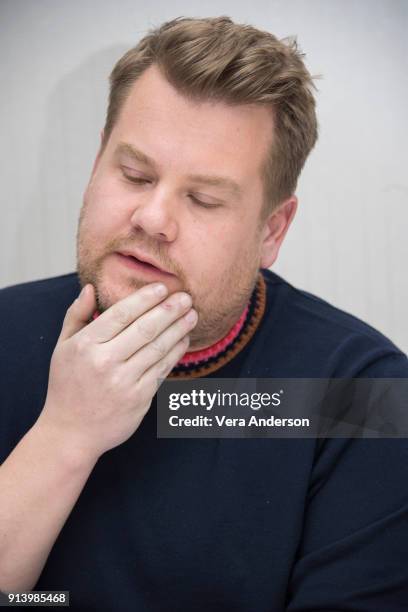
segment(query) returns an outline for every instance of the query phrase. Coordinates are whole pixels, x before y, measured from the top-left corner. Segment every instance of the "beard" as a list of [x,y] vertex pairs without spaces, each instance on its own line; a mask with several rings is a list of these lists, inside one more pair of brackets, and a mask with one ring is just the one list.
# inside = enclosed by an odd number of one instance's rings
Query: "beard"
[[197,350],[210,346],[225,336],[240,317],[254,289],[259,269],[259,240],[255,239],[251,247],[240,253],[239,261],[234,261],[229,267],[223,268],[221,262],[219,267],[210,278],[201,272],[193,286],[188,279],[183,266],[168,256],[165,244],[153,239],[140,229],[134,228],[126,235],[112,240],[102,245],[90,237],[87,222],[85,203],[81,210],[77,233],[77,273],[82,287],[89,283],[94,286],[97,308],[100,314],[116,303],[149,283],[134,273],[125,276],[113,284],[104,269],[107,256],[119,251],[131,250],[135,248],[153,257],[160,267],[175,275],[178,286],[168,292],[184,291],[192,296],[193,306],[198,315],[198,321],[195,327],[190,333],[190,350]]

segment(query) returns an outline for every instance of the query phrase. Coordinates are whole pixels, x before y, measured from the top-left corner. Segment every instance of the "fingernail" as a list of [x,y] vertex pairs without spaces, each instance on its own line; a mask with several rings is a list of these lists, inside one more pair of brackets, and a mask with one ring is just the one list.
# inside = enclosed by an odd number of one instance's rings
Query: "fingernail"
[[192,323],[196,321],[197,319],[197,314],[195,310],[193,309],[192,308],[185,316],[185,318],[187,322]]
[[180,304],[184,307],[191,305],[192,301],[192,300],[189,294],[182,294],[180,297]]
[[155,286],[154,290],[157,296],[164,297],[168,292],[167,286],[163,284],[159,284]]

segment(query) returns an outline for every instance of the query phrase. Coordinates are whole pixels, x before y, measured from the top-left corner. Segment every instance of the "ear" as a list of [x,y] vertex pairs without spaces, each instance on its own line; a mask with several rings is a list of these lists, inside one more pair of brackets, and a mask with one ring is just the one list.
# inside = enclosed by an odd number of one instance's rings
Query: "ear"
[[265,221],[262,235],[261,252],[260,267],[269,269],[276,260],[282,243],[296,212],[298,203],[298,198],[294,195],[284,201],[279,207],[270,214]]

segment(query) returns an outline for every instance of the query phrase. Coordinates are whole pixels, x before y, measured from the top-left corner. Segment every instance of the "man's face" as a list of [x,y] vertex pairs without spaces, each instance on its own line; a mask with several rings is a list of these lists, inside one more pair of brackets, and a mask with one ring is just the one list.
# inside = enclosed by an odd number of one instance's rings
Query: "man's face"
[[[266,108],[251,105],[229,106],[223,103],[196,103],[183,98],[165,79],[154,65],[134,83],[104,150],[99,153],[85,194],[78,227],[78,272],[82,285],[91,282],[96,290],[98,307],[101,312],[147,283],[162,280],[172,292],[184,290],[191,294],[199,321],[191,336],[191,349],[209,345],[222,337],[238,319],[253,289],[260,263],[262,228],[260,221],[263,199],[261,168],[270,146],[273,127],[272,117]],[[139,262],[118,252],[135,254]],[[143,259],[156,265],[142,264]]]

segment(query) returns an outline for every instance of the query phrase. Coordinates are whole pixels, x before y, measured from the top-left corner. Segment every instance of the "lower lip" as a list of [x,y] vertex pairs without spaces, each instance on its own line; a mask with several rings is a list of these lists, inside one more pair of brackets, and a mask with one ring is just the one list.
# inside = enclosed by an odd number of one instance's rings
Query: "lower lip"
[[163,271],[152,265],[141,261],[131,257],[123,255],[119,253],[115,253],[116,257],[121,263],[134,271],[149,277],[150,278],[154,277],[163,279],[164,278],[168,278],[174,276],[174,275]]

